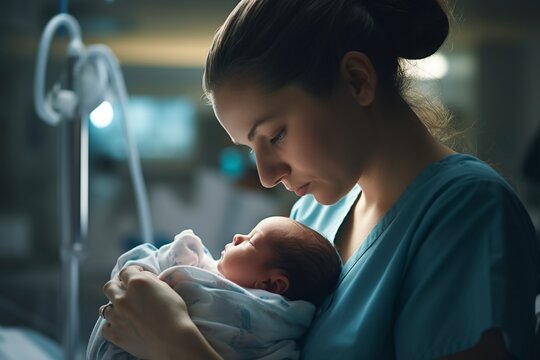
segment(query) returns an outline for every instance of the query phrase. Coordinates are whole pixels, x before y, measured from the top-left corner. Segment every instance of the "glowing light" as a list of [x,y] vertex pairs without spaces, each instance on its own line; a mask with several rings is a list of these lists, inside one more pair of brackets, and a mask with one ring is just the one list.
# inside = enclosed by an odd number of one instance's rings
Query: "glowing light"
[[238,178],[244,174],[245,170],[245,165],[243,153],[238,148],[234,147],[227,147],[221,150],[220,157],[220,167],[223,173],[228,176],[232,178]]
[[112,105],[108,101],[103,101],[99,106],[90,113],[90,118],[91,122],[95,127],[100,128],[104,128],[110,125],[113,119],[114,113]]
[[408,75],[416,79],[426,80],[435,79],[441,79],[447,74],[449,67],[447,58],[443,54],[436,53],[431,56],[427,58],[419,60],[413,61],[413,60],[405,62],[405,70]]

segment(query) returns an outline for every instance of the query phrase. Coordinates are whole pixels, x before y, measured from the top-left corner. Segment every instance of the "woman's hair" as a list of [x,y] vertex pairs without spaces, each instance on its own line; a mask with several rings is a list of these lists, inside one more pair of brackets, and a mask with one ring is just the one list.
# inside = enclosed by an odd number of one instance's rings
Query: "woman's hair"
[[233,78],[254,81],[269,90],[275,90],[293,83],[302,87],[309,93],[322,95],[331,91],[338,78],[339,66],[344,54],[350,51],[364,52],[371,60],[383,86],[396,85],[399,75],[398,59],[420,59],[433,54],[442,44],[447,36],[449,28],[448,18],[437,0],[242,0],[236,7],[216,34],[207,57],[203,88],[209,95],[225,81]]
[[269,243],[274,256],[270,262],[265,265],[269,268],[278,269],[286,275],[289,281],[289,288],[282,295],[291,300],[305,300],[319,306],[326,297],[335,289],[341,270],[341,260],[336,250],[328,240],[318,233],[302,224],[295,221],[301,232],[301,237],[285,234],[285,236],[273,238]]
[[[414,109],[419,110],[418,97],[407,97],[404,93],[408,88],[400,63],[400,59],[421,59],[429,56],[438,50],[448,35],[450,21],[438,0],[241,0],[217,32],[207,56],[203,82],[203,88],[208,99],[212,100],[212,94],[225,82],[231,80],[257,85],[269,91],[276,91],[288,85],[296,85],[313,95],[322,97],[329,94],[334,90],[338,80],[341,60],[348,51],[364,52],[370,59],[377,73],[380,90],[394,90],[407,100]],[[432,111],[428,115],[439,119],[421,118],[424,123],[436,136],[449,120],[446,111]]]

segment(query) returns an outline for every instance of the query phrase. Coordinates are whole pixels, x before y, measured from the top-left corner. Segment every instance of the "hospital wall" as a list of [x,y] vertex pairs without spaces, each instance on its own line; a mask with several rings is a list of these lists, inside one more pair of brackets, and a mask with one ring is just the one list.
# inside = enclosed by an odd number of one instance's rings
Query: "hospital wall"
[[[59,200],[58,129],[47,125],[38,119],[33,108],[34,65],[38,39],[47,20],[57,12],[56,2],[32,2],[24,12],[19,2],[8,0],[0,4],[0,175],[0,326],[22,326],[32,328],[60,342],[61,330]],[[481,3],[464,1],[456,1],[456,30],[440,52],[446,56],[449,65],[447,74],[439,79],[415,80],[417,86],[442,100],[455,115],[455,122],[463,128],[471,152],[493,165],[514,187],[525,204],[537,229],[540,234],[540,178],[533,176],[540,172],[540,154],[529,156],[539,150],[540,132],[540,61],[539,22],[539,6],[527,2],[528,15],[511,12],[513,20],[501,20],[500,12],[511,6],[501,1],[492,3],[498,12],[483,11]],[[147,186],[156,239],[165,243],[182,229],[193,228],[208,244],[211,251],[217,255],[221,246],[236,232],[247,231],[263,217],[274,214],[286,215],[296,198],[282,189],[264,189],[258,183],[254,166],[246,160],[241,174],[232,172],[222,161],[231,145],[228,137],[215,120],[212,110],[202,99],[201,83],[202,65],[138,62],[117,47],[129,94],[153,99],[180,98],[189,101],[195,109],[194,144],[187,156],[142,158],[142,166]],[[101,290],[117,257],[124,251],[141,240],[134,196],[126,160],[98,152],[90,154],[89,215],[89,230],[81,262],[80,287],[81,343],[87,340],[97,315],[97,307],[106,301]],[[235,1],[222,2],[206,0],[207,10],[216,23],[225,18]],[[62,56],[52,55],[49,71],[50,79],[57,78],[63,67]],[[176,11],[189,12],[190,1],[178,2]],[[487,27],[471,27],[473,20],[484,21]],[[75,16],[81,11],[73,1],[72,8]],[[171,1],[163,1],[162,6],[173,6]],[[107,43],[106,34],[98,38]],[[80,1],[88,8],[91,2]],[[210,36],[216,26],[208,29]],[[97,146],[91,138],[90,145]]]

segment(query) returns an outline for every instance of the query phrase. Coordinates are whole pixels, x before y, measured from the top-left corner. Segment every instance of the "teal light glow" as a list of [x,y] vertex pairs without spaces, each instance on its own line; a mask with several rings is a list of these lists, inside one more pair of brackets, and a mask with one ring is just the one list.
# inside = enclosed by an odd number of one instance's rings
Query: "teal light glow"
[[246,164],[244,155],[240,149],[236,147],[225,147],[220,153],[219,158],[220,168],[223,174],[231,178],[235,179],[241,177],[245,173],[246,169]]

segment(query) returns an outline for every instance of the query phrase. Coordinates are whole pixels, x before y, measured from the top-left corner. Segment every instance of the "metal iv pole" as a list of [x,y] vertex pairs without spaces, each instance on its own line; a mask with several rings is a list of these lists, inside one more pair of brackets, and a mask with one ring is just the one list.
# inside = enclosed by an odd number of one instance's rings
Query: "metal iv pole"
[[[60,126],[60,139],[59,154],[60,170],[59,189],[61,236],[60,256],[61,260],[61,307],[64,311],[64,316],[62,320],[62,337],[65,360],[77,359],[79,335],[79,264],[84,242],[87,235],[88,213],[88,128],[87,121],[76,111],[76,99],[74,89],[74,72],[75,64],[83,50],[78,23],[68,15],[62,14],[52,19],[44,30],[40,44],[36,66],[36,79],[34,91],[36,110],[39,116],[47,123]],[[62,26],[67,30],[71,38],[68,48],[68,64],[63,83],[57,86],[53,95],[59,107],[55,108],[45,99],[44,94],[46,59],[51,40],[56,30]]]
[[[37,58],[34,91],[34,102],[37,113],[41,119],[50,125],[60,125],[60,143],[59,152],[60,172],[59,191],[60,197],[61,241],[62,307],[65,311],[63,321],[63,344],[65,360],[76,360],[79,347],[79,265],[84,243],[87,237],[88,221],[88,168],[89,160],[88,149],[89,139],[87,114],[99,104],[106,90],[110,86],[115,90],[122,109],[123,132],[127,143],[130,174],[133,182],[143,241],[151,244],[153,234],[147,197],[137,148],[127,120],[127,92],[117,59],[105,45],[93,45],[85,48],[81,40],[81,32],[77,21],[70,15],[60,14],[50,20],[41,37]],[[51,93],[45,98],[45,77],[48,51],[55,32],[59,27],[65,27],[71,38],[67,48],[68,62],[65,77],[60,85],[55,85]]]

